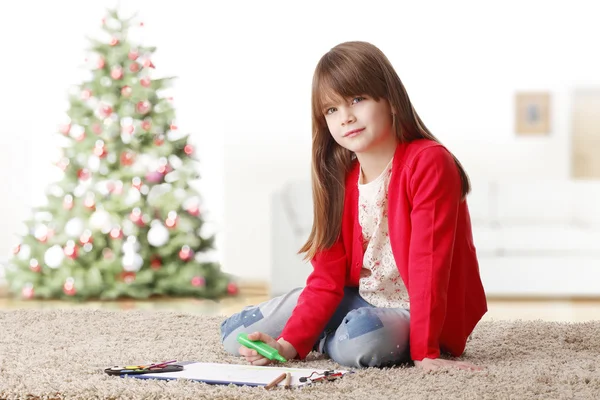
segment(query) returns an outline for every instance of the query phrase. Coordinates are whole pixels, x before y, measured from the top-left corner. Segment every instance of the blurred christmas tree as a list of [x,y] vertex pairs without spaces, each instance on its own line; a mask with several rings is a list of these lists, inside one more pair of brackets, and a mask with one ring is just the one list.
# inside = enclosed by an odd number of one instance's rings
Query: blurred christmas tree
[[211,298],[237,293],[237,287],[231,276],[222,272],[218,263],[208,257],[214,245],[214,236],[206,232],[201,212],[201,197],[188,183],[199,177],[195,167],[194,148],[188,142],[188,135],[180,135],[175,122],[175,113],[169,97],[161,97],[161,90],[166,88],[171,78],[152,79],[154,47],[137,46],[127,40],[128,30],[142,29],[143,23],[134,23],[134,17],[123,19],[113,9],[102,21],[102,29],[107,35],[106,43],[91,38],[90,57],[86,58],[91,78],[76,87],[69,97],[68,123],[59,128],[62,156],[57,164],[65,177],[48,187],[46,204],[33,210],[31,219],[26,222],[28,233],[21,238],[7,269],[7,279],[11,292],[26,298],[114,299],[122,297],[145,298],[154,295],[189,296]]

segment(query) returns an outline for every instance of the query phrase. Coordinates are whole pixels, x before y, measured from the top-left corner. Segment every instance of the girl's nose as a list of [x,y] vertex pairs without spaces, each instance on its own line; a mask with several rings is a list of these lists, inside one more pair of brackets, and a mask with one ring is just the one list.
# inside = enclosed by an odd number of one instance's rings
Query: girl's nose
[[343,111],[341,112],[342,118],[342,125],[346,125],[355,122],[355,118],[353,114],[349,111]]

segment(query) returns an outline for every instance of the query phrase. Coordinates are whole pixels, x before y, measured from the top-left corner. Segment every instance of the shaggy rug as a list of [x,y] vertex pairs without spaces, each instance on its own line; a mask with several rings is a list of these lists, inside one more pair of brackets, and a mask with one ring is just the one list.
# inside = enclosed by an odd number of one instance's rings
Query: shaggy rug
[[[123,378],[106,375],[102,369],[118,364],[132,364],[171,359],[240,364],[244,359],[227,355],[219,343],[219,324],[223,318],[171,312],[73,310],[19,310],[0,312],[0,399],[7,399],[209,399],[363,399],[527,399],[600,398],[600,322],[570,324],[545,322],[503,321],[482,322],[475,330],[463,359],[487,367],[483,372],[448,370],[427,373],[410,366],[384,369],[364,369],[338,380],[290,390],[279,388],[269,391],[261,387],[213,385],[185,380],[170,381]],[[313,352],[305,362],[291,361],[290,366],[301,368],[347,369]]]

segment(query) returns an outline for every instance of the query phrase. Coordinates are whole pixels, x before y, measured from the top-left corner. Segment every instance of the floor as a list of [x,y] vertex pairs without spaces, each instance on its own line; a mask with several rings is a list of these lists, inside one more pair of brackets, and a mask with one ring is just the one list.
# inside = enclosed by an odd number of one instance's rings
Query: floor
[[[239,295],[218,300],[190,299],[174,299],[155,301],[124,300],[103,302],[95,301],[79,303],[51,300],[20,300],[0,296],[0,310],[31,309],[85,309],[174,311],[210,315],[223,315],[228,316],[239,311],[247,305],[257,304],[268,299],[266,288],[253,286],[254,287],[242,287]],[[484,316],[484,320],[516,319],[531,320],[539,319],[548,321],[569,322],[579,322],[593,320],[600,320],[600,299],[488,299],[489,312]]]

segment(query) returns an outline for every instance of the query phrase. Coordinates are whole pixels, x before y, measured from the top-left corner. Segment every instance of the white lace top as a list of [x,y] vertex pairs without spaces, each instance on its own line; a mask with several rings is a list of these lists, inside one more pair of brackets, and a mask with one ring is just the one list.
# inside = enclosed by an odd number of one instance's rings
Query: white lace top
[[409,296],[403,281],[399,274],[393,255],[388,234],[387,201],[388,186],[392,170],[392,160],[380,176],[368,184],[362,184],[362,168],[359,175],[359,222],[362,228],[363,244],[365,250],[361,275],[359,282],[359,294],[368,302],[376,307],[399,308],[409,308]]

